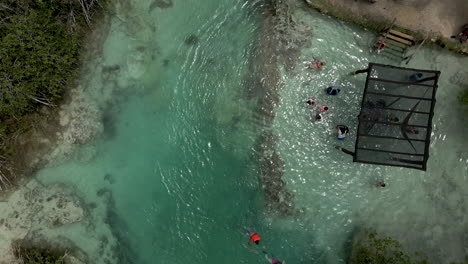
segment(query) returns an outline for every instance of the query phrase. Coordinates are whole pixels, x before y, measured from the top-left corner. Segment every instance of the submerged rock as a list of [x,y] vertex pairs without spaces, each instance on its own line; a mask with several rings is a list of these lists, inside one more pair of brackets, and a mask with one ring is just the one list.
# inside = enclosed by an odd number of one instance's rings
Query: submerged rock
[[149,8],[149,12],[153,11],[156,8],[162,8],[160,9],[168,8],[173,6],[172,0],[155,0],[150,4]]
[[105,173],[104,180],[110,183],[111,184],[115,183],[115,177],[111,174],[107,173],[106,175]]
[[293,205],[293,196],[286,188],[286,184],[282,178],[284,172],[285,166],[284,162],[276,151],[276,136],[270,131],[266,131],[260,136],[258,150],[260,156],[260,169],[261,167],[260,183],[264,192],[268,208],[283,217],[291,216],[297,213]]
[[185,44],[191,46],[195,45],[199,42],[199,38],[195,34],[191,34],[187,36],[184,41]]

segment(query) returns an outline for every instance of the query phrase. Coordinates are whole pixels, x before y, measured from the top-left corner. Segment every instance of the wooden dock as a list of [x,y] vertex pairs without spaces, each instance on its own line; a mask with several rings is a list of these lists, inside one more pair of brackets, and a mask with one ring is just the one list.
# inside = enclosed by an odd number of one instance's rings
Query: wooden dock
[[378,40],[386,43],[386,47],[382,50],[381,54],[398,60],[402,60],[407,49],[415,45],[416,42],[413,37],[409,35],[404,33],[390,28],[390,29],[383,32],[382,33]]

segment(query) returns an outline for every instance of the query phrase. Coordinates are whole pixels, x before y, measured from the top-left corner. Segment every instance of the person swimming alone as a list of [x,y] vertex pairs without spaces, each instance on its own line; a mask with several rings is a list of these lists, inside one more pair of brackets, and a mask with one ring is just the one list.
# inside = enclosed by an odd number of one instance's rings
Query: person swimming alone
[[325,93],[329,95],[338,95],[338,94],[341,90],[338,88],[331,86],[329,87],[326,89],[325,88]]
[[309,97],[307,101],[306,100],[306,104],[307,104],[309,108],[314,108],[316,105],[316,98],[312,97]]
[[318,122],[322,120],[322,117],[320,113],[317,113],[314,118],[315,118],[314,121]]
[[340,140],[344,140],[349,132],[349,128],[347,126],[343,125],[337,125],[336,128],[338,134],[337,135],[337,139]]
[[317,60],[315,61],[309,65],[309,68],[313,68],[318,70],[322,70],[324,65],[327,64],[319,60]]
[[249,228],[240,228],[239,226],[239,230],[240,232],[249,236],[249,240],[248,244],[252,250],[251,244],[254,243],[258,245],[261,239],[261,237],[257,234],[255,230],[252,226],[250,219],[248,219],[249,224]]

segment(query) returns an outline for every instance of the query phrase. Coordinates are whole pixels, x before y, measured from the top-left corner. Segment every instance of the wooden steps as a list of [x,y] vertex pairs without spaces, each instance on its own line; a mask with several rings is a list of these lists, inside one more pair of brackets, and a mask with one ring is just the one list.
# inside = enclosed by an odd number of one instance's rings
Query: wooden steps
[[386,47],[381,51],[383,56],[399,60],[402,60],[407,49],[415,44],[415,41],[413,37],[407,34],[394,30],[390,28],[389,30],[382,32],[382,33],[378,40],[386,43]]
[[409,46],[399,42],[395,41],[391,39],[385,39],[384,41],[384,37],[381,37],[379,40],[383,41],[389,45],[390,46],[392,46],[397,47],[401,49],[405,49],[409,47]]
[[414,42],[414,38],[411,36],[407,34],[394,30],[391,29],[390,28],[389,33],[400,37]]
[[408,46],[411,46],[415,43],[413,42],[405,39],[389,33],[383,33],[383,36],[387,38],[388,39],[395,40],[393,41],[399,42]]

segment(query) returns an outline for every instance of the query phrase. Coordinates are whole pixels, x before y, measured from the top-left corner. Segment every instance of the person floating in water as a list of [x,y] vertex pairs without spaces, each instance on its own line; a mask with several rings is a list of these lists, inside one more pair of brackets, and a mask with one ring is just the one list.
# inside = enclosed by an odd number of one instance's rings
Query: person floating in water
[[339,95],[337,94],[341,91],[339,90],[341,89],[332,86],[328,87],[326,90],[325,88],[325,93],[329,95]]
[[379,180],[379,182],[375,185],[373,186],[379,188],[379,187],[383,187],[382,188],[386,186],[386,185],[383,179]]
[[269,258],[268,255],[269,254],[265,251],[262,252],[265,254],[265,258],[269,263],[274,264],[285,264],[287,263],[283,260],[284,261],[280,261],[278,258],[271,257],[273,258]]
[[327,112],[329,108],[326,106],[324,105],[320,107],[320,111],[323,112]]
[[349,128],[347,126],[343,125],[338,125],[336,126],[337,134],[337,139],[340,140],[344,140],[349,132]]
[[416,128],[412,126],[406,126],[405,129],[406,132],[410,134],[419,134],[419,130]]
[[324,69],[323,68],[323,67],[326,63],[323,62],[319,60],[316,60],[310,64],[309,67],[310,68],[320,70]]
[[251,245],[253,243],[259,245],[261,238],[256,232],[254,228],[252,226],[250,219],[249,220],[249,227],[248,229],[239,227],[239,230],[240,232],[249,236],[249,240],[248,245],[249,245],[251,250],[253,249]]
[[320,113],[317,113],[314,118],[314,121],[318,122],[322,120],[322,117]]
[[313,108],[317,105],[316,104],[317,99],[314,97],[309,97],[307,101],[306,100],[306,104],[307,104],[309,108]]
[[387,117],[387,121],[390,123],[397,124],[399,123],[399,118],[393,114],[389,114]]
[[384,41],[378,41],[375,47],[376,50],[379,55],[380,53],[387,45]]

